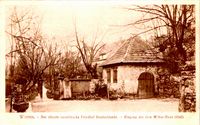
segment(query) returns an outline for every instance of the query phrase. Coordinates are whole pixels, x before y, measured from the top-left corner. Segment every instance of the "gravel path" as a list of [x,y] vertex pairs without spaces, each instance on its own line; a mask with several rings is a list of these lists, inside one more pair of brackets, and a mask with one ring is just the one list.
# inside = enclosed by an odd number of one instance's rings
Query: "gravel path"
[[113,101],[107,100],[98,100],[94,101],[90,100],[86,101],[68,100],[57,100],[59,101],[53,100],[49,100],[32,103],[32,108],[31,106],[32,112],[178,112],[178,99],[158,99],[152,98],[154,99],[145,99],[125,100],[117,100]]

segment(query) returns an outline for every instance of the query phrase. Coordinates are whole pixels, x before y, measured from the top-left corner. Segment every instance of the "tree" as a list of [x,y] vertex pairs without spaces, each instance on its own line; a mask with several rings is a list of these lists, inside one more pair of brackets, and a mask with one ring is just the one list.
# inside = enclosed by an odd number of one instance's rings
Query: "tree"
[[[62,45],[61,49],[59,46],[59,49],[56,43],[54,47],[51,43],[50,46],[48,48],[48,56],[46,57],[50,57],[51,60],[53,60],[53,62],[47,69],[44,75],[45,79],[45,88],[48,89],[47,93],[47,97],[50,98],[58,99],[60,96],[60,87],[62,87],[63,86],[59,86],[59,80],[64,80],[64,78],[71,79],[81,77],[81,78],[85,77],[85,72],[82,62],[81,64],[81,59],[80,54],[74,51],[71,50],[74,50],[68,47],[70,46],[63,44]],[[62,53],[61,51],[62,49]],[[65,48],[62,48],[63,47]]]
[[63,57],[62,55],[59,67],[59,72],[64,75],[64,77],[68,78],[68,79],[80,77],[86,77],[85,74],[85,70],[83,66],[83,64],[81,64],[81,57],[79,53],[71,51],[72,50],[67,50],[66,52],[65,50]]
[[75,37],[77,45],[76,48],[77,46],[78,51],[79,51],[82,58],[82,60],[88,73],[89,73],[92,78],[98,78],[97,68],[97,64],[95,63],[94,65],[94,60],[98,52],[103,48],[105,44],[102,44],[102,40],[103,38],[99,41],[97,43],[97,34],[95,38],[91,43],[91,45],[87,44],[90,42],[85,42],[85,41],[83,38],[82,40],[79,38],[76,26],[75,24]]
[[43,37],[40,28],[40,21],[37,17],[32,14],[30,10],[26,11],[22,10],[20,13],[17,9],[18,8],[14,8],[12,13],[10,17],[9,16],[10,21],[9,25],[11,29],[11,31],[7,31],[8,35],[10,35],[12,39],[12,46],[11,51],[6,55],[9,56],[10,54],[12,59],[14,53],[15,56],[14,61],[16,62],[16,66],[14,66],[15,74],[14,72],[14,77],[16,81],[20,81],[17,79],[22,79],[22,78],[26,80],[27,81],[23,84],[22,91],[25,95],[27,95],[31,94],[31,90],[35,88],[38,89],[34,91],[39,91],[41,96],[42,96],[41,88],[44,72],[50,65],[55,65],[56,63],[56,59],[51,56],[53,55],[49,55],[47,51],[48,51],[45,47],[45,42],[46,42]]
[[[194,56],[195,48],[194,49],[195,43],[195,15],[194,11],[195,7],[194,5],[149,5],[145,6],[136,6],[128,8],[128,10],[132,10],[134,11],[141,12],[144,14],[142,19],[138,20],[133,23],[127,24],[130,26],[135,26],[143,24],[147,24],[149,26],[150,22],[153,26],[146,28],[146,30],[138,34],[137,35],[152,31],[154,31],[155,35],[156,45],[155,47],[158,47],[161,53],[162,52],[163,53],[165,61],[170,65],[175,65],[170,69],[175,73],[176,71],[180,71],[180,67],[186,63],[186,61],[191,60],[191,56]],[[173,70],[175,66],[179,68],[177,70]],[[160,31],[164,31],[163,33]]]
[[[154,25],[145,31],[143,32],[156,31],[155,40],[155,47],[157,47],[162,54],[163,52],[164,59],[168,65],[167,66],[167,67],[171,73],[172,74],[181,74],[182,69],[183,71],[187,69],[182,67],[188,67],[186,68],[193,67],[189,70],[193,71],[191,73],[194,77],[195,64],[192,64],[188,65],[187,62],[190,61],[194,61],[195,47],[195,6],[193,5],[154,5],[152,6],[137,6],[134,8],[129,8],[129,10],[132,10],[144,13],[148,16],[141,19],[129,25],[140,25],[138,24],[153,22]],[[190,85],[184,81],[191,80],[190,84],[191,88],[194,87],[194,79],[187,76],[185,79],[184,76],[180,82],[180,90],[179,111],[185,112],[186,106],[185,107],[186,97],[187,95],[185,89],[186,91],[186,86]],[[157,34],[160,30],[164,30],[166,31],[165,35],[164,33]],[[190,87],[187,88],[191,90],[190,94],[195,92],[195,90],[190,89]],[[190,97],[192,98],[196,98],[195,95],[194,97]]]

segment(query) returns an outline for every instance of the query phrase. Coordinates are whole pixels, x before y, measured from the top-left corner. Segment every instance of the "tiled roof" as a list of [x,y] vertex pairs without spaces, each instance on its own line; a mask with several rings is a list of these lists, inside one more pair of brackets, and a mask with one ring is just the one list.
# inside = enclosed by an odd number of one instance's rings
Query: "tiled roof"
[[149,45],[145,42],[138,38],[129,38],[128,40],[124,41],[124,42],[115,53],[102,64],[100,65],[103,66],[115,64],[122,63],[150,63],[163,62],[157,55],[155,50]]

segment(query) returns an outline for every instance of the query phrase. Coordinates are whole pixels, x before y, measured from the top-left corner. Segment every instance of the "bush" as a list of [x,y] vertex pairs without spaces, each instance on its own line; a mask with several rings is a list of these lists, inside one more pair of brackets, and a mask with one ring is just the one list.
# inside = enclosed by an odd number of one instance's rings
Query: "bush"
[[51,90],[47,90],[46,94],[47,98],[51,99],[52,97],[53,99],[53,94]]
[[60,98],[60,93],[57,89],[54,93],[53,99],[55,100],[59,100]]
[[27,97],[25,97],[27,101],[30,101],[35,99],[38,94],[38,92],[36,91],[32,91],[34,92],[27,93],[29,94],[25,96]]
[[107,85],[105,84],[101,85],[102,86],[98,85],[97,84],[95,91],[96,94],[99,94],[97,95],[103,98],[107,97]]

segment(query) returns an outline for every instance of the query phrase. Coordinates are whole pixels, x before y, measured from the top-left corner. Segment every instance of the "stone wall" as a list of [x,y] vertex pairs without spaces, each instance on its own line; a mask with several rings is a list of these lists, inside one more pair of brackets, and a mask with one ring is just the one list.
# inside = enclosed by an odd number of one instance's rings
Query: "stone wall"
[[167,98],[171,97],[178,98],[180,99],[179,104],[179,111],[182,112],[195,112],[196,110],[196,99],[195,80],[195,70],[192,70],[182,69],[181,74],[177,75],[173,75],[169,73],[167,69],[163,68],[158,68],[157,75],[158,73],[156,80],[158,84],[158,97],[163,98]]
[[195,87],[196,89],[195,80],[195,71],[193,70],[189,70],[191,71],[182,71],[181,88],[181,95],[179,103],[179,111],[182,112],[195,112],[196,110],[196,91]]
[[179,76],[174,76],[169,73],[167,69],[163,68],[158,68],[157,73],[158,74],[156,79],[158,86],[157,91],[157,93],[158,91],[157,96],[161,98],[170,98],[168,97],[178,98],[180,97],[180,93],[179,89],[180,87],[180,83],[181,77]]
[[72,80],[68,81],[71,83],[71,88],[72,96],[78,94],[82,94],[89,93],[90,89],[90,86],[91,80],[87,79],[79,79],[81,80],[78,79],[76,80]]

